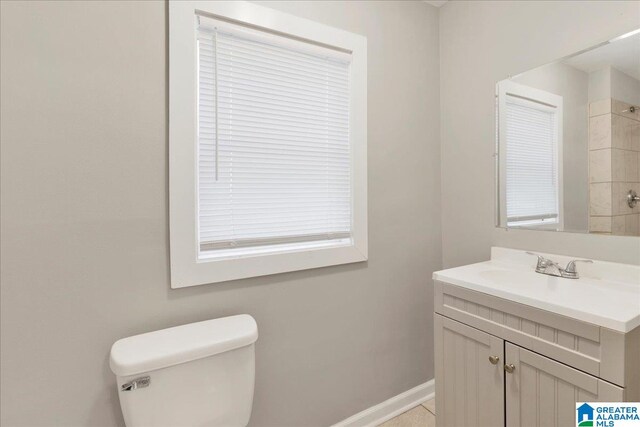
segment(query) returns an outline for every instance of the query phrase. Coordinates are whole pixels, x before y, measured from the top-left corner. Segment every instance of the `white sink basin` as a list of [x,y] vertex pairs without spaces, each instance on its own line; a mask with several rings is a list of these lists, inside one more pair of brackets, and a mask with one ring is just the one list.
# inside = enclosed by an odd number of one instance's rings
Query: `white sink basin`
[[[492,248],[492,255],[490,261],[434,272],[433,279],[442,281],[553,312],[621,332],[628,332],[640,325],[640,266],[597,261],[592,264],[579,264],[580,279],[567,279],[535,273],[536,258],[528,255],[524,251],[502,248]],[[549,254],[541,254],[563,265],[574,258]]]

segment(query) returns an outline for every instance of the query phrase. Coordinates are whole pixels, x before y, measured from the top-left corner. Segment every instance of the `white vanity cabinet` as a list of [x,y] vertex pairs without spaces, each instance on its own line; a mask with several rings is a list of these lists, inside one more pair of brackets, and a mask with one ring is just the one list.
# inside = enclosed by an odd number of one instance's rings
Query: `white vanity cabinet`
[[640,401],[640,326],[627,333],[619,332],[531,306],[440,281],[435,281],[435,352],[436,422],[438,426],[506,426],[510,427],[523,426],[559,427],[575,425],[575,401]]

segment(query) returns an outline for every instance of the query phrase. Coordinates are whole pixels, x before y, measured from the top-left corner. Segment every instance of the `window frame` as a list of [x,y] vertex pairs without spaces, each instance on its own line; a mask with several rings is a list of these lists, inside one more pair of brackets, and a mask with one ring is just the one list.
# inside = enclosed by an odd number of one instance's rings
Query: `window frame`
[[[225,1],[213,2],[197,0],[169,1],[169,195],[171,287],[178,288],[314,268],[364,261],[368,260],[367,207],[367,46],[365,37],[244,1]],[[197,173],[198,140],[197,135],[197,13],[219,20],[281,36],[302,40],[351,52],[349,134],[351,154],[351,198],[352,208],[351,245],[336,247],[302,247],[275,252],[216,259],[199,257]]]
[[[498,83],[497,87],[498,109],[498,195],[499,199],[498,210],[499,225],[509,228],[523,228],[530,227],[559,230],[564,229],[563,182],[563,100],[562,96],[539,89],[516,83],[510,80],[505,80]],[[506,106],[507,96],[518,98],[528,103],[533,103],[541,105],[542,109],[554,109],[556,116],[556,123],[557,153],[556,157],[557,177],[557,189],[556,193],[558,210],[558,221],[531,220],[521,225],[509,225],[507,214],[506,174],[507,166],[506,148],[507,144],[506,135]]]

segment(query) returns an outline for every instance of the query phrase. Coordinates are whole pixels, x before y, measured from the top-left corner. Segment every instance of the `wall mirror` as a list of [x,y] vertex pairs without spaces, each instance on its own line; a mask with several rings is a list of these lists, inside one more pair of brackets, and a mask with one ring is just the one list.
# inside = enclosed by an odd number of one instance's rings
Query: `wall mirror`
[[587,50],[498,82],[496,86],[497,206],[497,225],[502,227],[635,236],[640,236],[640,28]]

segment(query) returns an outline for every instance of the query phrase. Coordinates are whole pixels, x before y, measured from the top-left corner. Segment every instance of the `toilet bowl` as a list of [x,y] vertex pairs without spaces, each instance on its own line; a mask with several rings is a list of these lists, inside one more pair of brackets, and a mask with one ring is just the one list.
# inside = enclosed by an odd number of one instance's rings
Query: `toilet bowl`
[[238,315],[174,327],[121,339],[112,346],[110,357],[110,366],[117,378],[118,394],[123,415],[127,427],[226,426],[246,426],[250,418],[253,400],[255,371],[255,342],[258,336],[256,321],[250,315]]

